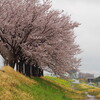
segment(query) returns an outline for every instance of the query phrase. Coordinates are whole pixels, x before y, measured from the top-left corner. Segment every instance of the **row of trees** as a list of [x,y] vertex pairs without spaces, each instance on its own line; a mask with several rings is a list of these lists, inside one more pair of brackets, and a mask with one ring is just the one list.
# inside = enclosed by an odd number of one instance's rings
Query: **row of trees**
[[42,76],[43,74],[43,70],[46,70],[54,73],[62,77],[64,76],[66,72],[71,72],[69,71],[73,69],[77,70],[79,65],[80,65],[80,59],[79,59],[75,56],[80,53],[79,44],[78,46],[75,42],[74,28],[79,26],[79,24],[75,22],[71,21],[70,16],[66,15],[64,15],[62,11],[60,11],[52,9],[52,6],[50,1],[48,0],[44,0],[40,2],[39,0],[1,0],[0,3],[0,45],[1,43],[0,52],[1,54],[4,58],[7,66],[8,63],[12,68],[14,68],[16,64],[16,70],[28,76]]

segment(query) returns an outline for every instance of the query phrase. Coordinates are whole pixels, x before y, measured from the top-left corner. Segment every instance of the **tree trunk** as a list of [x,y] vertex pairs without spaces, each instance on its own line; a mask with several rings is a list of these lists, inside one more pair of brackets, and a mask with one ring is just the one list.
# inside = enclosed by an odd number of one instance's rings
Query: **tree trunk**
[[22,73],[22,62],[20,60],[19,65],[19,72]]
[[39,69],[39,77],[43,76],[43,70],[41,69]]
[[[39,77],[43,76],[43,70],[38,67],[37,65],[32,65],[31,67],[30,62],[26,64],[25,63],[24,61],[20,60],[20,62],[16,62],[16,71],[17,71],[27,76],[32,77],[30,76]],[[15,66],[15,62],[13,61],[14,62],[10,64],[10,66]],[[15,67],[11,67],[13,68]]]
[[30,76],[30,68],[29,64],[25,64],[25,74],[26,76]]
[[16,71],[20,72],[19,71],[19,65],[17,61],[16,66]]
[[39,77],[43,76],[43,70],[34,65],[32,67],[32,76]]
[[9,62],[9,66],[10,66],[14,69],[16,61],[15,63],[15,60],[13,60]]

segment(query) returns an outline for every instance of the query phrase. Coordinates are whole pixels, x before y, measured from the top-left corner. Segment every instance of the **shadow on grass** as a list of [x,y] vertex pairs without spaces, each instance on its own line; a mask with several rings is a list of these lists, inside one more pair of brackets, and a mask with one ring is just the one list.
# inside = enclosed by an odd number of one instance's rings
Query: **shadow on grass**
[[[49,99],[52,100],[73,100],[71,99],[66,97],[65,94],[65,90],[59,86],[49,81],[42,78],[35,77],[34,80],[38,82],[40,87],[42,87],[45,91],[49,93],[56,98],[57,97],[59,97],[59,99]],[[60,99],[61,96],[62,99]]]
[[38,84],[33,85],[35,84],[31,85],[33,86],[24,85],[26,84],[20,85],[20,89],[22,89],[22,90],[27,92],[31,94],[30,95],[34,97],[34,100],[73,100],[71,99],[66,97],[65,94],[64,89],[63,89],[59,86],[58,86],[55,84],[51,82],[41,78],[36,77],[32,79],[35,80]]

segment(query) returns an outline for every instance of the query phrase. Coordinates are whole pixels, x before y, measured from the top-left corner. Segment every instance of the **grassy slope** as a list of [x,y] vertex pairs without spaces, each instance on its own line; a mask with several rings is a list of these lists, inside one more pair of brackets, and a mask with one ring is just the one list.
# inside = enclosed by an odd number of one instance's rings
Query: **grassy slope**
[[12,68],[8,67],[4,67],[1,71],[0,69],[0,100],[31,100],[28,98],[32,98],[34,100],[33,98],[34,97],[29,94],[31,93],[27,93],[19,88],[19,86],[21,86],[22,84],[29,85],[35,84],[33,85],[38,84],[36,82],[27,78],[19,73],[14,71]]
[[[73,83],[72,85],[71,80],[65,81],[65,80],[53,77],[45,76],[47,77],[37,78],[30,79],[24,76],[19,73],[14,71],[14,70],[9,67],[5,67],[1,70],[0,71],[0,100],[79,100],[85,97],[83,89],[80,90],[80,87],[78,85],[73,88]],[[73,89],[76,87],[77,87],[77,89]]]
[[5,67],[1,70],[0,71],[0,100],[73,100],[71,99],[66,97],[64,92],[63,89],[55,84],[41,78],[38,78],[30,79],[24,76],[17,72],[16,72],[11,68],[7,66]]
[[47,76],[43,79],[48,79],[46,80],[50,81],[55,84],[61,87],[64,91],[67,97],[72,98],[72,100],[83,100],[85,97],[86,99],[86,97],[83,91],[81,91],[78,89],[73,89],[75,88],[74,85],[76,85],[71,82],[73,81],[69,79],[68,81],[67,79],[67,81],[59,78]]

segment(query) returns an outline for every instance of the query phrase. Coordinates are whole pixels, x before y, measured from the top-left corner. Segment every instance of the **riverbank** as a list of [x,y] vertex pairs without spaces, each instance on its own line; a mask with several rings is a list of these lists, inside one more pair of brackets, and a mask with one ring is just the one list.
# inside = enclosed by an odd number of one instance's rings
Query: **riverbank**
[[[34,77],[30,78],[26,77],[23,75],[15,71],[11,68],[7,66],[0,70],[0,100],[92,100],[87,98],[93,98],[88,96],[91,95],[93,95],[89,91],[90,89],[91,91],[96,88],[94,87],[92,87],[82,83],[78,84],[79,83],[73,83],[73,80],[69,79],[65,80],[60,78],[47,76],[39,78],[38,77]],[[88,91],[90,93],[88,95],[84,92]],[[98,90],[99,92],[99,89]]]

